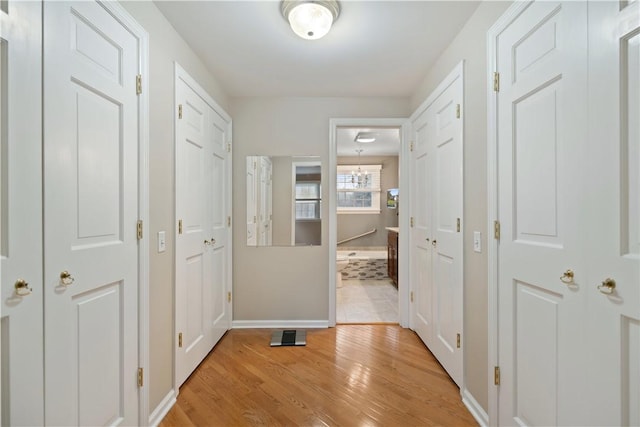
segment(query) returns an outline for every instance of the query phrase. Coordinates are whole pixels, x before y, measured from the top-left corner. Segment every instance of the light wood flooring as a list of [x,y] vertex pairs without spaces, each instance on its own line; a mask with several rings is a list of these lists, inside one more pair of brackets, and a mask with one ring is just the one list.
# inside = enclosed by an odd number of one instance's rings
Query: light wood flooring
[[176,404],[161,423],[160,427],[175,426],[384,426],[478,425],[461,402],[459,390],[413,331],[393,325],[339,325],[335,328],[307,330],[307,345],[303,347],[269,347],[271,329],[235,329],[228,332],[181,388]]

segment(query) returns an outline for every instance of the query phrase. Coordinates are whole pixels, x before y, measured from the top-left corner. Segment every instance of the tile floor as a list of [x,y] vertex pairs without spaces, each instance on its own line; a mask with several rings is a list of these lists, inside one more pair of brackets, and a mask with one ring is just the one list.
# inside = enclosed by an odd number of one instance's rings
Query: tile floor
[[343,279],[343,286],[337,289],[336,316],[337,323],[359,323],[382,322],[399,322],[398,309],[398,291],[392,284],[390,280],[347,280]]

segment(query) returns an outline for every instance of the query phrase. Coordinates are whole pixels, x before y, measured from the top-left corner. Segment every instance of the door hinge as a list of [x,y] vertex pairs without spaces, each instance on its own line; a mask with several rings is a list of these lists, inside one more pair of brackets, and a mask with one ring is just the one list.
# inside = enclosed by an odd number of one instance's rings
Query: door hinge
[[500,222],[497,220],[495,220],[494,223],[494,238],[498,240],[500,240]]
[[143,222],[142,220],[138,220],[137,223],[137,239],[140,240],[143,238]]
[[456,107],[456,118],[458,118],[458,120],[461,116],[461,108],[460,104],[457,104]]
[[136,77],[136,94],[139,95],[142,93],[142,78],[141,74],[138,74]]
[[231,143],[227,143],[227,152],[231,152]]
[[232,297],[230,290],[227,294],[227,299],[230,304]]
[[498,72],[494,72],[493,81],[494,92],[499,92],[500,86],[500,76]]
[[461,335],[462,334],[458,333],[456,339],[456,347],[459,348],[461,347]]
[[143,387],[144,383],[144,372],[142,367],[139,367],[137,377],[138,387]]
[[414,144],[413,140],[410,144],[410,151],[413,152],[414,148]]
[[412,290],[410,293],[410,301],[413,302],[414,300],[414,293]]
[[227,218],[227,226],[230,227],[231,227],[231,218],[229,215]]
[[183,232],[183,221],[181,218],[178,222],[178,234],[182,234]]
[[183,108],[182,104],[179,104],[178,107],[178,119],[182,119],[183,117]]
[[460,232],[461,228],[461,223],[460,218],[457,218],[456,225],[456,231],[459,232]]
[[497,366],[495,366],[494,369],[494,385],[500,385],[500,368]]
[[414,227],[414,217],[410,217],[410,227]]
[[181,331],[178,335],[178,347],[181,348],[182,348],[183,344],[183,334]]

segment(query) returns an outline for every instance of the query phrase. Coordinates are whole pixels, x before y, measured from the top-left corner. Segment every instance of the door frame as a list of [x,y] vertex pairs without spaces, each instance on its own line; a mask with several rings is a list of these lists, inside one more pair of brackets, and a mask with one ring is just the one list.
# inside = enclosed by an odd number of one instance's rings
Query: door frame
[[[328,240],[329,254],[329,304],[328,323],[329,327],[336,327],[336,267],[337,229],[337,127],[396,127],[400,129],[399,170],[399,189],[409,189],[409,151],[408,142],[410,138],[410,123],[408,118],[331,118],[329,124],[330,129],[328,173],[329,197],[329,207],[328,224],[329,236]],[[399,325],[404,328],[409,327],[409,283],[408,256],[400,258],[398,266],[398,282],[406,284],[398,289]],[[409,230],[409,198],[406,198],[405,205],[399,212],[399,229]],[[398,251],[405,254],[409,253],[409,240],[406,232],[399,234]]]
[[[174,60],[174,98],[173,105],[178,106],[177,93],[178,81],[182,80],[216,112],[228,124],[228,153],[225,177],[227,186],[225,197],[227,205],[228,218],[226,251],[228,255],[226,265],[226,291],[232,295],[232,283],[233,225],[231,221],[232,201],[232,157],[233,151],[232,118],[208,93],[178,62]],[[179,393],[179,389],[177,377],[177,328],[176,305],[177,295],[176,278],[175,274],[177,262],[176,249],[177,239],[173,238],[173,246],[174,254],[173,265],[174,269],[172,278],[173,288],[173,335],[171,340],[173,347],[172,399],[174,402]],[[174,203],[173,207],[174,231],[177,237],[177,218],[178,196],[177,180],[178,162],[178,110],[174,108],[173,116],[174,130],[174,174],[173,178],[174,190]],[[227,330],[232,328],[233,310],[233,304],[228,301],[229,319]],[[173,403],[164,407],[169,408]],[[161,421],[157,417],[156,422]]]
[[486,244],[488,260],[488,357],[487,376],[488,398],[488,425],[498,425],[498,387],[494,385],[494,367],[499,367],[498,348],[499,327],[498,320],[498,240],[490,236],[494,229],[494,221],[499,220],[498,213],[498,188],[497,111],[497,94],[494,90],[494,73],[497,69],[497,42],[500,35],[534,0],[514,2],[487,31],[487,85],[486,89],[487,103],[487,197],[488,207]]

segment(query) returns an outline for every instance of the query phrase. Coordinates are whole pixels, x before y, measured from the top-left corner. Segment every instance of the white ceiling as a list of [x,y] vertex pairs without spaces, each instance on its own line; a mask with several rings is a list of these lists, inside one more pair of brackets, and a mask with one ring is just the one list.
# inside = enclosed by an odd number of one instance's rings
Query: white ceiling
[[[375,156],[398,155],[400,146],[400,128],[390,128],[360,127],[356,128],[340,127],[337,130],[337,139],[336,143],[338,156],[357,156],[357,149],[363,149],[361,156]],[[369,143],[363,143],[359,144],[355,142],[355,138],[358,132],[370,132],[375,135],[376,141]]]
[[434,61],[459,31],[478,5],[479,1],[341,1],[341,13],[329,34],[320,40],[310,41],[297,37],[280,14],[280,2],[275,0],[249,1],[172,1],[156,0],[155,4],[204,62],[229,96],[312,96],[316,97],[391,96],[409,97],[414,93]]

